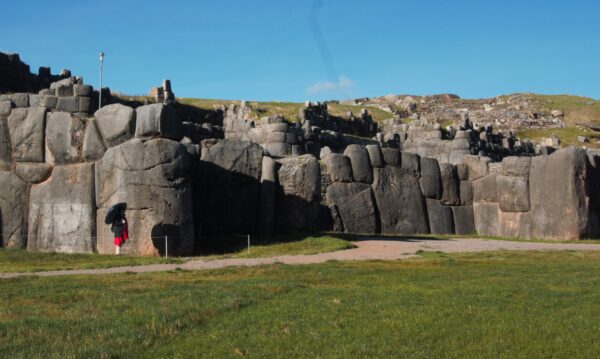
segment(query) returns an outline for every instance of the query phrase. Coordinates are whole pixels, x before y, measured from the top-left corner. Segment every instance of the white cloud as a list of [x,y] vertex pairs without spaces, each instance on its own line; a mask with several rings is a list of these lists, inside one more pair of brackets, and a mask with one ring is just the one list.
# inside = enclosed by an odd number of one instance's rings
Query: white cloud
[[353,88],[354,82],[348,77],[343,75],[339,77],[338,82],[326,81],[317,82],[306,89],[307,93],[312,95],[323,92],[334,91],[338,91],[342,92],[347,93]]

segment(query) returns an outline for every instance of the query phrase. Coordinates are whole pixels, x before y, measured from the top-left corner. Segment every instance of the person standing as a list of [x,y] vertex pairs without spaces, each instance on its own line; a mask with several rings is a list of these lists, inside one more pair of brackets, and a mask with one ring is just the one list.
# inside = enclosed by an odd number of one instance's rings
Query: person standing
[[111,230],[114,234],[114,238],[115,250],[115,255],[118,256],[121,254],[121,247],[128,238],[128,229],[127,222],[124,211],[122,211],[120,216],[119,216],[112,222]]

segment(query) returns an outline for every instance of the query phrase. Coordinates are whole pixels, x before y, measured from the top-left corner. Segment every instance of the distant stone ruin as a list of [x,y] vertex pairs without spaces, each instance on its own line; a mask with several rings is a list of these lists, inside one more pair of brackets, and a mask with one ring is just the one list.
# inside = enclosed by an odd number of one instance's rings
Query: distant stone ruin
[[[128,105],[109,97],[107,105],[97,110],[97,91],[70,75],[32,93],[20,92],[0,95],[0,246],[35,251],[77,253],[90,252],[113,253],[112,234],[103,219],[107,209],[115,203],[126,202],[131,238],[124,247],[125,254],[162,255],[167,236],[170,255],[189,255],[199,243],[216,235],[327,231],[367,234],[467,234],[546,239],[579,239],[600,236],[600,156],[590,150],[567,148],[540,155],[525,149],[490,132],[466,126],[451,135],[427,123],[410,126],[388,121],[384,126],[399,135],[382,139],[382,132],[366,110],[349,122],[329,116],[326,104],[307,103],[294,122],[277,115],[255,120],[244,102],[210,114],[188,109],[171,97],[170,83],[166,82],[157,103]],[[357,137],[356,132],[373,138]]]

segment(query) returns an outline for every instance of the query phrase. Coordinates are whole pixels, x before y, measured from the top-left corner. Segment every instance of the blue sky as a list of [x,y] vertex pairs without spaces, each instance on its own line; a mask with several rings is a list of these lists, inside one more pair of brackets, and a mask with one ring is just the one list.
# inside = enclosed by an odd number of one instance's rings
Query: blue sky
[[564,93],[600,98],[600,1],[512,1],[400,1],[310,0],[130,1],[126,0],[80,1],[41,1],[12,0],[3,2],[0,14],[0,51],[15,52],[36,71],[39,66],[51,66],[54,73],[66,67],[96,87],[99,83],[98,51],[105,51],[104,85],[126,94],[143,94],[166,78],[171,79],[174,92],[180,97],[297,101],[399,94],[427,94],[451,92],[467,98],[486,97],[515,92]]

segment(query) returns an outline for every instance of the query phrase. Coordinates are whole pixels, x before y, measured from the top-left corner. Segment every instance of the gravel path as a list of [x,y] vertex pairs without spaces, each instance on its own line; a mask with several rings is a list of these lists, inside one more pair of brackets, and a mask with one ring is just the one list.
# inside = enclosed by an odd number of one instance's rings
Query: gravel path
[[438,251],[448,253],[514,250],[600,250],[600,244],[570,243],[545,243],[474,239],[454,239],[442,240],[436,239],[392,240],[388,238],[374,237],[360,241],[354,242],[357,248],[333,252],[310,255],[287,255],[264,258],[232,258],[213,260],[193,260],[183,264],[161,264],[134,266],[117,267],[101,269],[66,270],[35,272],[31,273],[0,273],[0,279],[28,276],[96,275],[131,272],[139,273],[169,271],[178,269],[189,270],[198,270],[215,269],[233,266],[254,266],[280,263],[293,265],[322,263],[333,260],[339,261],[362,260],[394,260],[410,258],[416,256],[417,251]]

